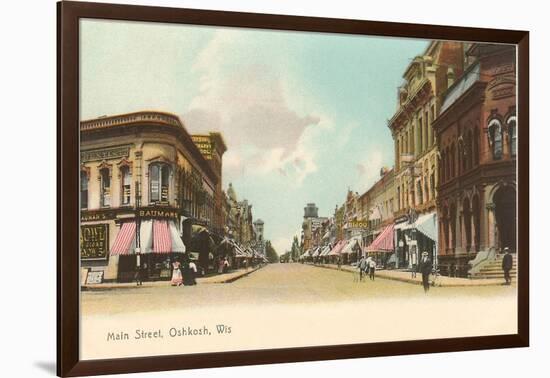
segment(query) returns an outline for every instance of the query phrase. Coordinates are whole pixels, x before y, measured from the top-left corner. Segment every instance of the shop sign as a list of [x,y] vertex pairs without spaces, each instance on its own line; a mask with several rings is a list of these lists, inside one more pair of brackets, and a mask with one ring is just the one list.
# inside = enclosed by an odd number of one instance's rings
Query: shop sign
[[178,219],[178,211],[170,209],[148,208],[141,208],[138,213],[140,218],[168,218],[176,220]]
[[80,218],[81,222],[100,221],[108,220],[117,218],[116,217],[116,215],[114,211],[110,210],[101,210],[97,211],[81,211],[81,215]]
[[213,145],[209,137],[207,136],[202,136],[194,135],[196,136],[192,136],[192,140],[194,143],[198,148],[201,153],[205,158],[205,159],[210,160],[212,159],[212,155]]
[[88,272],[86,284],[98,284],[102,283],[103,279],[104,272],[102,271],[91,271],[89,272]]
[[81,162],[95,161],[99,161],[113,159],[125,158],[129,157],[130,147],[128,146],[117,146],[119,147],[105,148],[93,150],[83,151],[82,150],[80,156]]
[[368,221],[366,220],[358,220],[354,221],[350,221],[348,224],[350,229],[351,228],[358,228],[365,229],[369,228]]
[[93,225],[81,225],[80,240],[80,247],[81,257],[83,260],[90,259],[106,259],[109,246],[109,224],[95,224]]

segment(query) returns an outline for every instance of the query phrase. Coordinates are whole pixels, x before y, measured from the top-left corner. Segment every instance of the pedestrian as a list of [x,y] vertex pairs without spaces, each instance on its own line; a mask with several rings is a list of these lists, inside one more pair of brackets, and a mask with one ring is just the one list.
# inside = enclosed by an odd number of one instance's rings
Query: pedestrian
[[223,272],[223,259],[220,257],[218,260],[218,274],[222,274]]
[[196,280],[197,270],[198,272],[197,267],[194,261],[191,259],[189,263],[189,265],[190,281],[192,285],[196,285],[197,284]]
[[147,270],[147,265],[145,262],[142,266],[140,265],[136,265],[136,270],[135,275],[136,285],[138,286],[142,286],[143,282],[144,279],[146,274],[145,274]]
[[225,257],[223,263],[223,272],[226,273],[229,271],[229,267],[230,265],[228,260],[227,257]]
[[411,267],[411,278],[416,278],[418,260],[416,248],[413,245],[411,248],[412,250],[410,255]]
[[422,276],[422,281],[425,293],[429,292],[430,285],[429,280],[429,276],[432,270],[432,262],[428,256],[428,253],[429,252],[425,251],[422,253],[422,257],[418,266],[418,270],[421,272]]
[[183,283],[183,279],[182,275],[181,264],[177,258],[172,264],[173,271],[172,272],[171,286],[181,286]]
[[187,257],[184,261],[182,266],[183,280],[183,285],[188,286],[196,285],[195,275],[197,270],[196,265]]
[[504,250],[505,254],[502,261],[502,268],[504,272],[505,283],[506,285],[510,285],[512,280],[511,281],[511,277],[510,272],[513,267],[513,260],[512,256],[508,247],[505,247]]
[[375,261],[372,257],[369,257],[368,265],[369,273],[370,280],[374,281],[375,277],[376,262]]
[[341,258],[339,255],[337,258],[337,264],[339,271],[341,268]]
[[368,264],[367,260],[365,256],[362,256],[358,263],[359,275],[359,281],[362,281],[364,272],[365,276],[368,270]]

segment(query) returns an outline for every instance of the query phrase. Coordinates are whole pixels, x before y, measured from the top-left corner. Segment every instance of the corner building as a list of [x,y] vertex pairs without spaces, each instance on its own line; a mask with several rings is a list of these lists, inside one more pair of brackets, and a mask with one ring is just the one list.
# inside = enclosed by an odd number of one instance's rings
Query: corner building
[[516,253],[516,164],[517,142],[516,101],[516,55],[514,46],[486,44],[469,44],[465,50],[464,60],[468,65],[463,75],[444,94],[440,115],[434,124],[441,157],[438,192],[439,244],[439,259],[441,271],[445,274],[460,276],[470,276],[477,263],[496,258],[506,246]]
[[[80,176],[81,234],[81,262],[83,276],[93,277],[96,282],[107,281],[129,281],[133,279],[139,254],[140,263],[145,268],[148,279],[169,279],[171,270],[170,262],[175,254],[189,253],[190,238],[193,225],[198,224],[206,228],[218,228],[214,206],[217,188],[221,179],[193,141],[179,118],[173,114],[151,111],[133,113],[87,120],[80,123],[81,146]],[[207,271],[211,264],[211,251],[205,250],[197,253],[199,267]]]

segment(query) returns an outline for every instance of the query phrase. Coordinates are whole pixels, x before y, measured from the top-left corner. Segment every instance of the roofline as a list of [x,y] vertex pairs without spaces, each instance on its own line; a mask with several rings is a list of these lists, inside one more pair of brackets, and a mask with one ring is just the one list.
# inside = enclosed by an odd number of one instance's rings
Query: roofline
[[[212,181],[217,182],[217,176],[208,162],[200,152],[200,151],[193,141],[184,124],[178,116],[172,113],[162,111],[150,110],[141,110],[143,111],[132,112],[109,116],[103,116],[91,119],[80,121],[80,132],[88,132],[108,130],[115,127],[126,126],[133,126],[142,125],[146,123],[171,127],[181,132],[186,142],[192,156],[196,159],[198,164]],[[118,123],[95,127],[83,128],[83,124],[91,124],[95,122],[102,123],[101,121],[108,121],[113,119],[143,115],[148,115],[166,116],[174,122],[158,119],[148,119],[122,120]]]

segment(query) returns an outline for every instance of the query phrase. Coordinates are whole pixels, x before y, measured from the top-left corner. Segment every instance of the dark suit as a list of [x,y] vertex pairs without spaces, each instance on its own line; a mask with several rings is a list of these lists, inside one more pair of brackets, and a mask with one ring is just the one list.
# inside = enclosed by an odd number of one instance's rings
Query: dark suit
[[509,253],[508,253],[504,255],[502,262],[502,268],[504,272],[504,277],[507,285],[511,283],[511,281],[510,271],[513,267],[513,259],[511,254]]
[[428,292],[430,284],[429,281],[429,276],[432,270],[432,264],[431,260],[427,257],[426,259],[422,256],[418,265],[418,269],[419,271],[422,275],[422,279],[424,290]]

